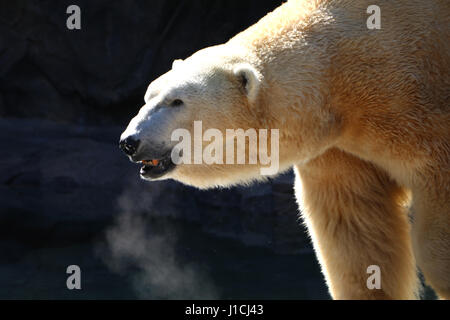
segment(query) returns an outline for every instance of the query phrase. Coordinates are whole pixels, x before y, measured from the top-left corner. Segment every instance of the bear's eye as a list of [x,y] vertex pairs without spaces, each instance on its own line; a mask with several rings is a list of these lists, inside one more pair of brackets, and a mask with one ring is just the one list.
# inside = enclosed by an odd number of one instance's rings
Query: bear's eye
[[175,107],[180,106],[183,104],[183,101],[179,99],[176,99],[172,101],[170,105]]

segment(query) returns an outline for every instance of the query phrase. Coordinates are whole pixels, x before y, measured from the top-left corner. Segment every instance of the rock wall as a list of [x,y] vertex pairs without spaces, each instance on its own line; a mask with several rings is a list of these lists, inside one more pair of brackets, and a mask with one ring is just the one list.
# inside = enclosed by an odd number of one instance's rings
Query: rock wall
[[[91,0],[67,1],[16,0],[0,2],[0,116],[39,117],[58,121],[101,124],[115,122],[123,123],[141,106],[146,87],[152,80],[169,69],[173,60],[177,58],[184,58],[204,47],[224,42],[253,23],[280,4],[282,0],[249,0],[245,1],[201,0],[129,0],[123,1]],[[66,27],[67,7],[75,3],[81,8],[81,30],[70,30]]]

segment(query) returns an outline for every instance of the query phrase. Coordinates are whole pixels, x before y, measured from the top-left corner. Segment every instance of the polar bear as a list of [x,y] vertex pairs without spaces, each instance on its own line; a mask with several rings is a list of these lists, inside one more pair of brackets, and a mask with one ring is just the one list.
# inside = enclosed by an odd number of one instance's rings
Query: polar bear
[[[201,50],[184,60],[175,61],[171,70],[150,84],[145,95],[145,104],[131,121],[121,137],[120,145],[133,162],[142,162],[141,177],[151,180],[170,178],[201,188],[242,184],[264,177],[260,173],[261,163],[251,164],[175,164],[172,158],[175,144],[172,134],[178,127],[192,133],[194,121],[201,120],[204,128],[214,128],[220,132],[235,128],[263,128],[279,130],[279,173],[294,166],[296,196],[331,295],[335,299],[416,299],[419,288],[416,271],[416,264],[440,298],[450,299],[450,2],[442,0],[377,1],[381,14],[381,29],[368,30],[367,25],[367,9],[374,1],[356,0],[290,0],[226,43]],[[380,286],[368,286],[370,266],[378,267]]]

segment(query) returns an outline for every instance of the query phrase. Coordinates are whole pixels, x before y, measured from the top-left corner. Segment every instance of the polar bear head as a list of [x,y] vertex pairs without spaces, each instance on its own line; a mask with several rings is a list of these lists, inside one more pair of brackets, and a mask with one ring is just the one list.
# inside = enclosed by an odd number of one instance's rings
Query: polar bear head
[[[242,183],[276,174],[288,168],[293,163],[299,139],[292,143],[288,138],[295,138],[295,134],[280,132],[294,117],[284,110],[277,109],[276,104],[285,105],[283,94],[274,99],[274,84],[268,85],[258,60],[241,49],[226,45],[221,45],[201,50],[185,60],[175,60],[171,70],[154,81],[149,86],[145,95],[145,104],[131,121],[121,136],[120,146],[131,160],[143,164],[140,173],[142,178],[149,180],[158,180],[170,178],[202,188]],[[269,103],[268,95],[272,96]]]

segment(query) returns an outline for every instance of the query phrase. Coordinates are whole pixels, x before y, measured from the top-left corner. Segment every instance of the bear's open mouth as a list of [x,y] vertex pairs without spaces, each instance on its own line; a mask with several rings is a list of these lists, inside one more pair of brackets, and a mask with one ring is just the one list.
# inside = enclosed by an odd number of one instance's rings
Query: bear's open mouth
[[175,166],[171,159],[171,154],[170,151],[167,155],[160,159],[143,160],[139,162],[144,165],[141,167],[140,172],[141,176],[145,178],[155,179],[161,177],[171,171]]

